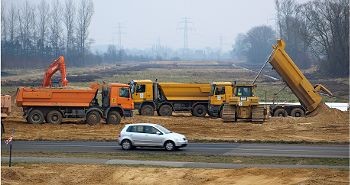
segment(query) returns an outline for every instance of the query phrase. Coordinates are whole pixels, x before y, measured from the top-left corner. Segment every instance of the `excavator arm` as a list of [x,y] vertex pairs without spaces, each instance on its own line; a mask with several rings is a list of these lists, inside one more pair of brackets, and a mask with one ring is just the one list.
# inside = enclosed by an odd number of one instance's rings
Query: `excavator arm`
[[48,68],[45,73],[43,81],[43,87],[50,87],[52,84],[51,79],[54,74],[59,70],[60,70],[61,76],[61,82],[63,87],[67,86],[68,82],[67,78],[66,77],[66,70],[65,61],[63,56],[61,56],[55,60],[54,61]]

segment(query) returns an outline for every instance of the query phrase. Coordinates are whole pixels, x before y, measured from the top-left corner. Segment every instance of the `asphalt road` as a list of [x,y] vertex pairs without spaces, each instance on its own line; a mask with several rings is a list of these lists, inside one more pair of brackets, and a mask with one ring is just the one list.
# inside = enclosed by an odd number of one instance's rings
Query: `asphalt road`
[[[209,155],[220,155],[243,156],[270,156],[293,157],[327,158],[349,158],[349,145],[329,145],[324,144],[320,145],[302,144],[272,144],[250,143],[190,143],[188,146],[173,153],[179,153]],[[121,147],[115,142],[78,141],[13,141],[13,152],[59,152],[66,153],[75,152],[98,153],[96,152],[105,153],[111,153],[119,151],[120,153],[122,151]],[[168,152],[158,148],[138,148],[130,152],[136,152],[165,153]],[[8,146],[2,142],[2,151],[4,152],[8,151]]]

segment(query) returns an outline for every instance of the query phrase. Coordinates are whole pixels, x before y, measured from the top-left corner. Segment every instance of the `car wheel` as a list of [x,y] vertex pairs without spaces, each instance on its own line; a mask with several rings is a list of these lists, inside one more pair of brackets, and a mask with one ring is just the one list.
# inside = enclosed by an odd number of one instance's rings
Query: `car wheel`
[[167,141],[164,145],[165,150],[170,151],[174,151],[176,148],[175,144],[173,144],[175,143],[171,141]]
[[115,111],[110,111],[112,112],[109,112],[107,119],[107,123],[110,124],[119,124],[121,121],[121,114],[120,116],[119,112]]
[[128,150],[132,149],[132,145],[130,141],[131,140],[126,139],[121,142],[121,146],[123,150]]
[[62,120],[62,115],[59,111],[55,110],[50,111],[47,115],[46,118],[46,119],[48,123],[57,124],[61,124]]
[[38,110],[39,109],[35,109],[33,110],[29,113],[29,114],[27,119],[29,123],[35,124],[39,124],[43,123],[45,119],[43,114],[42,111]]

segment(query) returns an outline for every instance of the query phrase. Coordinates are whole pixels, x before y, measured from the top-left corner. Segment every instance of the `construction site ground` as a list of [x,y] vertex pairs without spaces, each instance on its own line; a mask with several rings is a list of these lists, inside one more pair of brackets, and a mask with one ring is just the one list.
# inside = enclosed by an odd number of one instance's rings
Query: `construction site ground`
[[[312,142],[349,143],[349,112],[343,112],[322,106],[314,117],[296,118],[292,117],[278,118],[271,118],[262,124],[255,124],[248,122],[240,121],[236,123],[223,123],[222,120],[208,117],[202,118],[193,117],[187,113],[175,113],[173,117],[145,116],[136,115],[132,118],[125,118],[120,125],[107,125],[102,123],[94,126],[87,125],[81,120],[67,119],[60,125],[43,124],[39,125],[27,124],[23,118],[21,109],[13,104],[11,116],[3,121],[6,133],[2,137],[8,137],[15,129],[15,139],[26,140],[115,140],[117,135],[124,125],[130,123],[145,122],[158,123],[176,132],[183,133],[192,141],[216,141],[285,142]],[[71,86],[87,86],[91,82],[104,80],[108,82],[121,82],[126,83],[133,79],[157,79],[161,81],[194,82],[231,81],[235,80],[239,82],[250,83],[252,78],[256,75],[253,71],[257,71],[259,66],[248,66],[251,70],[232,63],[204,62],[157,61],[153,62],[144,62],[113,65],[101,65],[97,67],[75,68],[68,68],[68,79]],[[2,94],[11,94],[14,101],[17,86],[40,86],[44,69],[25,70],[13,70],[1,71],[5,74],[2,78]],[[349,79],[336,79],[316,78],[314,74],[318,73],[305,71],[312,83],[323,83],[333,92],[336,98],[326,98],[326,101],[335,101],[348,102],[349,90]],[[280,81],[274,81],[262,75],[257,82],[258,87],[257,93],[261,100],[271,101],[274,93],[280,90],[285,85]],[[286,101],[296,101],[295,97],[288,88],[279,97]],[[278,77],[272,70],[266,69],[263,73]]]
[[349,112],[344,112],[334,109],[330,109],[325,107],[321,108],[316,116],[299,118],[291,117],[277,118],[279,117],[272,117],[262,124],[241,121],[236,123],[225,123],[219,118],[212,118],[208,117],[202,118],[194,117],[187,113],[177,113],[173,116],[169,117],[151,116],[141,116],[136,113],[135,117],[122,119],[121,124],[113,125],[102,123],[92,126],[85,124],[83,120],[67,119],[60,125],[46,124],[28,124],[22,116],[21,108],[13,106],[13,111],[10,117],[3,121],[5,129],[4,137],[10,137],[14,128],[15,134],[15,139],[20,140],[115,140],[120,131],[126,124],[147,122],[160,124],[173,131],[181,133],[187,136],[190,141],[225,141],[234,142],[238,141],[259,142],[304,142],[327,143],[349,143]]
[[276,184],[313,184],[317,185],[328,184],[349,184],[348,170],[334,169],[264,169],[254,168],[232,169],[206,169],[184,168],[173,168],[155,167],[133,166],[107,165],[83,165],[61,164],[28,164],[22,163],[10,168],[6,166],[1,166],[1,184],[29,184],[27,185],[49,184],[53,185],[64,184],[68,185],[71,184],[235,184],[246,185],[257,184],[261,185]]

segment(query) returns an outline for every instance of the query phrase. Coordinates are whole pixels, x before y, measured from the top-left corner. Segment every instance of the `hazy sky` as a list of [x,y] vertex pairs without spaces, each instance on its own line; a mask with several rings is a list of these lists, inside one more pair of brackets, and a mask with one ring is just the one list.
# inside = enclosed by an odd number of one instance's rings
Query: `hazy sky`
[[188,24],[193,28],[189,32],[188,40],[189,44],[189,48],[203,48],[207,47],[220,48],[220,35],[222,38],[222,46],[224,50],[231,49],[231,46],[237,34],[246,32],[252,27],[265,24],[272,25],[275,29],[275,13],[274,0],[94,0],[95,13],[94,13],[90,28],[90,38],[95,39],[95,45],[118,43],[118,35],[117,24],[121,23],[123,33],[122,38],[122,44],[124,48],[149,48],[156,44],[159,40],[161,45],[173,48],[183,48],[183,33],[180,22],[184,17],[188,17],[193,24]]

